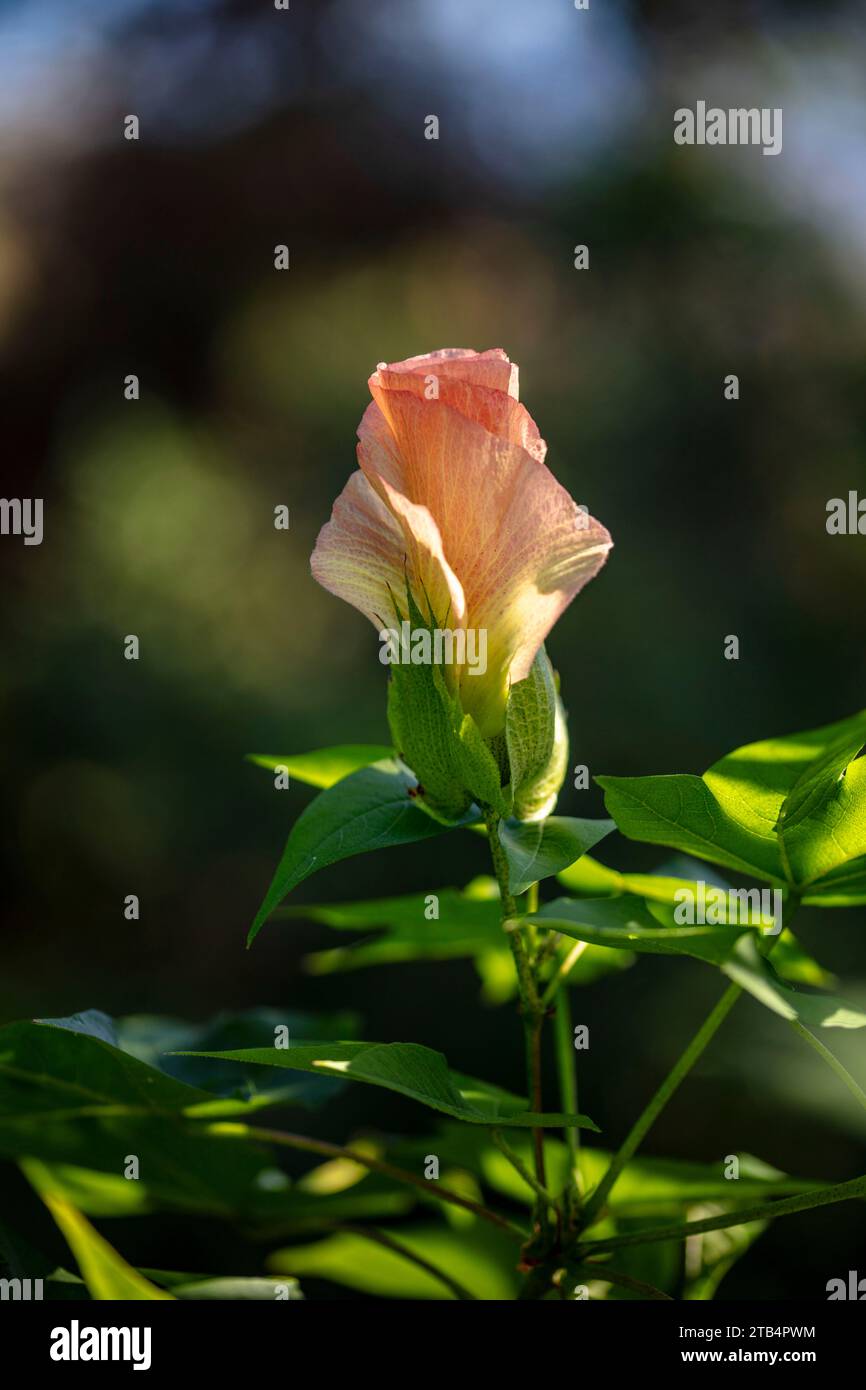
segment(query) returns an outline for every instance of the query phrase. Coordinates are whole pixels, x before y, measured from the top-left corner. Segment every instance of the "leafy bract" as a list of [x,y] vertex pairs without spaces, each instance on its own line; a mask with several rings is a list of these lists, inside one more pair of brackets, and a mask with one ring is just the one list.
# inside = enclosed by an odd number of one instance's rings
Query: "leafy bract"
[[505,737],[514,815],[518,820],[535,820],[549,814],[553,809],[568,766],[569,744],[565,713],[558,692],[557,681],[543,645],[537,654],[527,678],[511,686],[506,706]]
[[383,760],[351,774],[318,795],[305,809],[293,827],[271,884],[249,932],[248,945],[252,942],[268,916],[296,886],[318,870],[357,854],[396,845],[407,844],[443,833],[449,826],[435,819],[413,803],[413,795],[417,789],[417,780],[394,760]]
[[320,788],[326,789],[351,774],[373,763],[390,759],[393,755],[393,749],[383,745],[352,744],[331,746],[301,754],[283,755],[270,755],[260,754],[248,755],[248,761],[271,771],[284,770],[295,780]]
[[544,820],[524,822],[513,820],[499,822],[499,837],[508,862],[510,891],[516,895],[523,893],[533,884],[566,868],[616,828],[614,821],[606,819],[597,820],[552,816]]
[[382,1087],[400,1093],[434,1109],[473,1124],[497,1124],[522,1127],[563,1126],[597,1129],[586,1116],[554,1113],[540,1115],[526,1111],[524,1101],[497,1087],[450,1070],[443,1054],[418,1044],[402,1043],[341,1042],[314,1044],[285,1048],[254,1049],[204,1054],[233,1060],[334,1075]]
[[664,844],[779,886],[789,885],[810,898],[820,898],[823,886],[833,873],[866,854],[866,759],[855,757],[866,740],[866,711],[823,728],[741,747],[715,764],[701,777],[686,775],[632,778],[604,777],[598,779],[605,791],[607,808],[629,838]]

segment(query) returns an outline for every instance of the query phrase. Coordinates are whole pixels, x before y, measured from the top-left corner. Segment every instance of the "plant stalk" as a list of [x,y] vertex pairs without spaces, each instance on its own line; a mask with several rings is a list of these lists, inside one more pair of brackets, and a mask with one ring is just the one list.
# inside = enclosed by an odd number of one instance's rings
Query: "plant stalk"
[[[517,911],[515,899],[510,890],[508,864],[498,834],[500,817],[491,811],[486,818],[491,857],[501,896],[503,925],[507,925],[507,932],[515,962],[524,1030],[527,1078],[531,1109],[538,1114],[543,1111],[541,1053],[541,1038],[544,1016],[525,934],[525,929],[515,922]],[[533,1129],[534,1160],[536,1180],[543,1189],[546,1185],[543,1129]],[[546,1212],[539,1203],[535,1214],[542,1224],[546,1224]]]
[[331,1142],[283,1131],[232,1123],[228,1125],[217,1123],[207,1128],[223,1135],[230,1132],[249,1138],[330,1158],[345,1158],[399,1182],[406,1183],[420,1189],[427,1197],[462,1207],[481,1219],[525,1240],[528,1234],[522,1227],[475,1201],[441,1185],[438,1181],[429,1181],[388,1162]]
[[699,1058],[742,992],[740,985],[730,984],[638,1119],[615,1155],[605,1175],[585,1205],[582,1225],[588,1226],[602,1209],[612,1189],[626,1166],[635,1153],[662,1110]]
[[729,1211],[718,1216],[674,1225],[649,1228],[624,1235],[588,1242],[581,1246],[581,1257],[600,1254],[616,1249],[661,1241],[681,1241],[695,1235],[742,1225],[755,1221],[772,1219],[843,1201],[866,1197],[866,1175],[846,1182],[736,1211]]
[[[563,984],[556,997],[555,1028],[556,1054],[562,1110],[567,1114],[578,1113],[578,1093],[571,1009],[567,987]],[[579,1133],[576,1128],[567,1127],[564,1132],[565,1141],[568,1154],[568,1167],[566,1185],[563,1194],[563,1214],[567,1232],[573,1231],[575,1214],[580,1202]]]

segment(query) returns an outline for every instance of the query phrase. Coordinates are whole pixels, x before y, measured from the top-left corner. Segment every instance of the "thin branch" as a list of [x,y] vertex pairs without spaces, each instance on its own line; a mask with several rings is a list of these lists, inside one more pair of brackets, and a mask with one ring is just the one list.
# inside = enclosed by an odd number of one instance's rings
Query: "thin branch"
[[520,1157],[507,1143],[500,1130],[493,1128],[490,1132],[491,1138],[494,1144],[503,1154],[521,1178],[537,1196],[550,1205],[555,1207],[555,1198],[537,1179],[526,1166]]
[[587,1260],[569,1268],[569,1272],[584,1270],[590,1270],[595,1279],[638,1293],[643,1294],[646,1299],[660,1301],[675,1301],[667,1294],[650,1284],[618,1271],[612,1269],[604,1263]]
[[585,950],[588,943],[580,941],[574,944],[567,954],[558,964],[555,972],[551,977],[543,994],[541,1002],[546,1007],[550,1005],[562,986],[567,980],[569,974]]
[[581,1254],[594,1255],[617,1249],[654,1242],[673,1240],[678,1241],[706,1232],[744,1225],[753,1221],[772,1219],[847,1200],[866,1197],[866,1176],[825,1188],[700,1220],[663,1227],[655,1227],[607,1239],[587,1242],[581,1246]]
[[583,1225],[588,1226],[603,1207],[611,1190],[662,1110],[701,1055],[742,992],[739,986],[731,983],[640,1116],[615,1155],[606,1173],[586,1204]]
[[797,1019],[790,1019],[790,1025],[795,1032],[815,1050],[847,1088],[862,1107],[866,1108],[866,1094],[855,1079],[824,1043],[809,1030]]
[[[500,817],[490,810],[486,817],[491,857],[500,892],[503,924],[510,923],[507,933],[516,967],[524,1029],[527,1078],[532,1109],[536,1114],[543,1111],[541,1055],[541,1034],[544,1012],[541,1008],[535,979],[524,935],[524,929],[520,926],[515,899],[510,890],[508,861],[499,839]],[[545,1186],[544,1130],[537,1128],[532,1131],[533,1137],[536,1177],[541,1187]]]
[[[566,1114],[576,1114],[578,1107],[578,1094],[576,1064],[570,1000],[567,987],[563,986],[556,997],[556,1009],[554,1022],[557,1066],[559,1081],[561,1107]],[[568,1159],[568,1166],[563,1197],[563,1209],[568,1231],[573,1230],[575,1214],[581,1198],[581,1187],[579,1161],[580,1136],[576,1127],[566,1127],[564,1133]]]
[[[231,1129],[249,1138],[327,1157],[348,1159],[396,1181],[409,1184],[422,1191],[425,1196],[464,1208],[485,1221],[509,1232],[523,1241],[528,1233],[515,1223],[469,1198],[441,1185],[438,1181],[429,1181],[385,1161],[340,1145],[288,1132],[243,1125],[232,1125]],[[207,1127],[215,1131],[222,1127],[217,1125]]]

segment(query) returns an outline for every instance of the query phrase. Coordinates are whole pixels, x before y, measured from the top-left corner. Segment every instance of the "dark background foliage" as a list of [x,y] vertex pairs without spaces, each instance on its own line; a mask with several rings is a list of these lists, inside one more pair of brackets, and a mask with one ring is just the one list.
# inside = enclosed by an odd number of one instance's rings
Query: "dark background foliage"
[[[522,395],[548,441],[551,469],[611,529],[617,546],[605,571],[565,615],[549,643],[570,712],[574,759],[597,773],[697,771],[738,743],[831,721],[864,704],[866,542],[825,533],[826,500],[866,486],[866,337],[864,19],[856,4],[594,4],[579,14],[564,0],[295,0],[286,14],[259,0],[91,0],[71,8],[34,0],[0,8],[0,350],[5,494],[45,497],[45,542],[37,549],[3,537],[2,796],[5,823],[1,1017],[54,1016],[86,1007],[198,1017],[255,1004],[359,1011],[369,1037],[441,1047],[457,1067],[519,1089],[523,1051],[512,1009],[480,1008],[474,970],[461,962],[309,979],[301,958],[329,934],[306,923],[272,924],[246,954],[243,939],[290,824],[310,794],[301,787],[280,794],[242,755],[386,738],[383,673],[365,621],[312,583],[308,553],[354,462],[354,434],[374,364],[443,346],[504,347],[521,366]],[[708,1160],[742,1148],[801,1176],[841,1179],[863,1170],[866,1133],[852,1101],[770,1016],[743,1001],[647,1143],[647,1151]],[[650,958],[574,998],[575,1018],[591,1025],[592,1050],[581,1070],[581,1104],[615,1142],[696,1026],[720,985],[699,963]],[[823,1297],[825,1282],[862,1262],[865,1218],[849,1206],[780,1222],[724,1282],[722,1297]],[[482,843],[459,836],[345,864],[302,886],[298,901],[372,895],[392,891],[458,884],[485,868]],[[712,104],[784,107],[784,152],[674,146],[671,113],[701,95]],[[805,941],[855,999],[866,996],[865,912],[803,914]],[[176,1223],[130,1223],[123,1252],[147,1264],[225,1267],[226,1236]],[[419,1130],[427,1120],[394,1096],[352,1088],[309,1123],[335,1139],[368,1125]],[[647,868],[660,859],[616,838],[601,857]],[[565,789],[562,811],[597,815],[600,795]],[[123,920],[123,896],[141,896],[141,922]],[[291,506],[290,533],[272,529],[275,504]],[[122,659],[124,634],[140,635],[141,661]],[[123,115],[141,118],[140,142],[122,140]],[[590,245],[590,272],[573,270],[574,244]],[[123,377],[140,375],[141,401],[123,401]],[[723,376],[739,374],[741,400],[723,400]],[[273,247],[286,242],[292,270],[274,271]],[[740,636],[741,660],[723,660],[724,636]],[[422,138],[429,113],[440,116],[439,142]],[[842,1053],[862,1078],[862,1057],[843,1041]]]

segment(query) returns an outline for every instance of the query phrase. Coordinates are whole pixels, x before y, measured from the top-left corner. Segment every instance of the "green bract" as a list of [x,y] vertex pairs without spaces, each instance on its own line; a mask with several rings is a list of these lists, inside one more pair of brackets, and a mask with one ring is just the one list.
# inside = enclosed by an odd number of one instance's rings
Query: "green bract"
[[[418,779],[418,795],[432,815],[447,822],[459,819],[472,805],[521,820],[541,819],[553,809],[568,763],[568,741],[564,714],[549,659],[541,648],[526,679],[513,686],[507,699],[504,730],[485,739],[471,715],[463,713],[459,693],[452,689],[446,665],[395,663],[391,668],[388,698],[388,719],[397,754]],[[398,620],[410,622],[412,632],[437,629],[436,619],[425,620],[408,589],[406,603],[408,618],[397,608]]]

